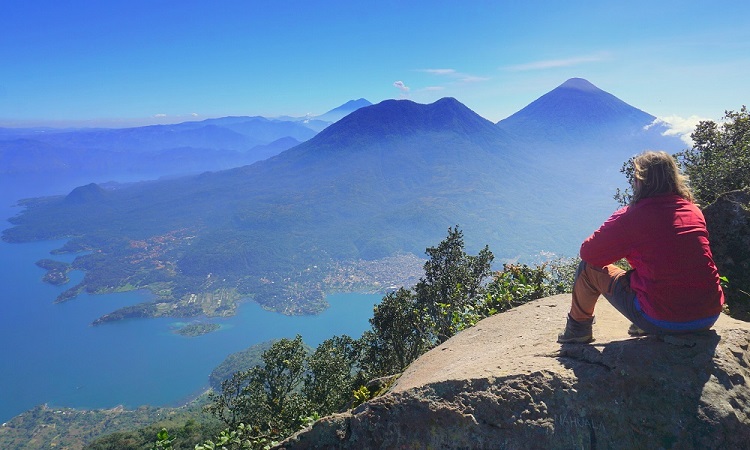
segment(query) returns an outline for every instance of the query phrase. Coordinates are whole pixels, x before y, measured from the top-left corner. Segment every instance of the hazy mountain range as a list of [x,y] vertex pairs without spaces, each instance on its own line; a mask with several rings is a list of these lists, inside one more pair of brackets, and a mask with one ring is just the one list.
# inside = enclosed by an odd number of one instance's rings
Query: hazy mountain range
[[245,165],[270,157],[309,139],[326,127],[355,110],[371,103],[363,99],[346,103],[320,116],[268,118],[257,116],[228,117],[168,125],[158,125],[118,129],[104,129],[0,128],[0,174],[12,175],[35,174],[52,174],[59,176],[87,174],[98,179],[109,176],[115,178],[125,175],[136,175],[143,179],[224,169]]
[[[406,100],[389,100],[355,110],[302,143],[260,162],[233,169],[162,181],[136,184],[111,190],[94,184],[78,188],[66,196],[33,200],[2,237],[9,241],[72,238],[67,248],[97,251],[77,258],[75,266],[87,270],[84,288],[94,291],[121,286],[173,285],[172,295],[219,288],[236,289],[269,306],[268,298],[287,295],[292,285],[322,287],[338,261],[381,258],[404,251],[422,255],[426,247],[438,244],[450,226],[461,226],[470,252],[488,244],[500,261],[531,260],[542,251],[574,257],[581,241],[617,207],[612,198],[616,186],[624,187],[624,178],[618,171],[624,161],[644,149],[656,148],[674,152],[684,148],[678,138],[662,136],[658,127],[645,128],[656,119],[581,79],[571,79],[497,125],[483,118],[453,98],[445,98],[426,106]],[[158,260],[123,263],[133,251],[133,243],[171,235]],[[195,124],[177,128],[196,135]],[[229,127],[233,117],[215,121]],[[249,125],[241,121],[232,125],[236,130]],[[291,129],[302,124],[285,124]]]

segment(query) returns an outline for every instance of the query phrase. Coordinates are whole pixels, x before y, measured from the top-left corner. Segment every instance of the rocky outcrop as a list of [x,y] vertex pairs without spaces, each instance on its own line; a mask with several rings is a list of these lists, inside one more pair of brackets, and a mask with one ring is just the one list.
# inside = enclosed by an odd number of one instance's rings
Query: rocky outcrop
[[713,256],[720,273],[730,280],[725,291],[731,315],[742,320],[750,320],[750,189],[729,192],[721,195],[703,211],[705,216],[710,237]]
[[595,342],[589,345],[557,345],[556,334],[564,325],[570,295],[561,295],[538,300],[482,321],[420,357],[404,373],[388,393],[345,413],[329,416],[281,444],[280,448],[410,448],[533,449],[605,448],[622,449],[691,448],[747,448],[750,438],[750,324],[723,315],[711,332],[669,337],[631,337],[626,333],[629,323],[602,298],[597,306],[597,322],[594,326]]

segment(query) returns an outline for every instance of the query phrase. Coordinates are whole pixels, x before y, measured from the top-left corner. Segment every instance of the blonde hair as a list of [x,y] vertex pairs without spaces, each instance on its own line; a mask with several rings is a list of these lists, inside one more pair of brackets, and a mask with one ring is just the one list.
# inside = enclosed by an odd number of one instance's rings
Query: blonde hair
[[669,194],[675,194],[693,203],[694,198],[687,181],[687,177],[680,172],[676,162],[672,156],[662,151],[647,151],[634,158],[633,163],[634,167],[633,180],[633,194],[630,204],[636,204],[640,199]]

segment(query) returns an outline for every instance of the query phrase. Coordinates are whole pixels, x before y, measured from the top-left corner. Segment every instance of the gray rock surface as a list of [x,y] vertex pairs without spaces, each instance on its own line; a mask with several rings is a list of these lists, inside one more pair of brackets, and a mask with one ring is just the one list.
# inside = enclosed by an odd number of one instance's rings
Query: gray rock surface
[[278,448],[374,448],[569,449],[749,448],[750,440],[750,324],[723,315],[711,332],[659,338],[652,336],[634,338],[627,335],[628,322],[602,297],[596,309],[595,342],[589,345],[557,345],[556,334],[564,326],[570,295],[560,295],[538,300],[484,320],[423,355],[408,368],[389,392],[348,412],[327,417],[281,444]]

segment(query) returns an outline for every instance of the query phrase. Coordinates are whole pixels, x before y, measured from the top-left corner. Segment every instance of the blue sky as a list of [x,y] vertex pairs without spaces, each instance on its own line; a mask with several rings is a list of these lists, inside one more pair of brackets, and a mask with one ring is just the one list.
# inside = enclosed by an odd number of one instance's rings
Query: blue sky
[[750,101],[750,6],[747,2],[671,1],[438,1],[332,1],[190,0],[66,1],[10,0],[0,5],[0,126],[54,125],[117,126],[190,120],[229,115],[290,115],[321,114],[351,99],[365,98],[374,103],[391,98],[406,98],[425,104],[446,96],[454,97],[492,122],[505,118],[571,77],[582,77],[638,108],[679,125],[690,116],[718,120],[726,109],[736,110]]

